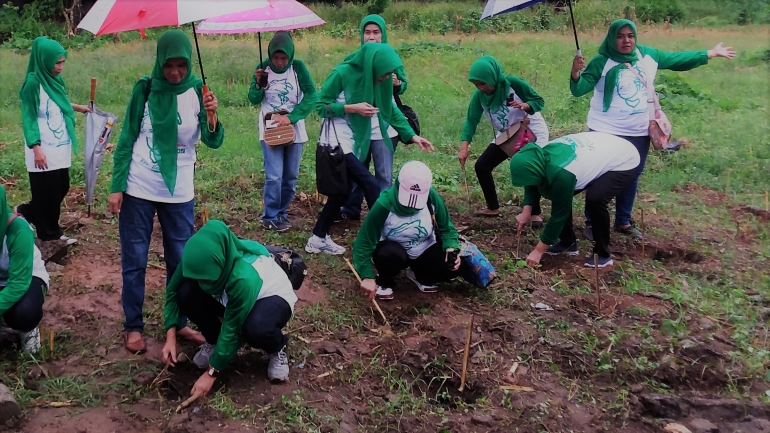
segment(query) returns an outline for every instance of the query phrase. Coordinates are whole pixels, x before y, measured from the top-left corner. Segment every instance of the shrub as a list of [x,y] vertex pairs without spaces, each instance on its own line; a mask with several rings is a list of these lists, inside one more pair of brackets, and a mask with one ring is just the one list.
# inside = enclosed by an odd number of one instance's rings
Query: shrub
[[644,22],[650,21],[659,23],[664,21],[675,22],[680,21],[684,16],[684,10],[679,1],[680,0],[637,0],[635,3],[635,14],[639,21]]
[[366,6],[368,14],[380,14],[384,13],[386,9],[390,6],[391,0],[369,0]]

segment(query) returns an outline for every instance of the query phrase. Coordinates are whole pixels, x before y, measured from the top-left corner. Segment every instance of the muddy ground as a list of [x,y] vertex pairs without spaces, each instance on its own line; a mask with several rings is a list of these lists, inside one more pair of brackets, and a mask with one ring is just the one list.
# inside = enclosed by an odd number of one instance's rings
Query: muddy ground
[[[63,224],[80,240],[52,269],[52,287],[45,305],[44,333],[54,332],[54,351],[44,350],[45,360],[5,371],[25,402],[24,415],[6,426],[10,431],[47,432],[361,431],[448,432],[661,432],[668,423],[679,422],[694,432],[770,433],[770,407],[760,401],[769,384],[756,374],[749,374],[734,343],[730,318],[712,316],[680,305],[670,289],[692,291],[679,274],[718,280],[741,269],[723,270],[718,250],[727,247],[750,268],[758,241],[727,229],[709,228],[698,234],[659,215],[648,215],[646,224],[666,230],[666,236],[648,238],[643,246],[614,235],[615,267],[600,272],[601,299],[596,296],[594,270],[582,268],[582,258],[545,257],[541,270],[521,269],[514,256],[518,247],[524,257],[537,240],[530,232],[517,244],[510,207],[503,218],[477,219],[462,215],[454,219],[458,229],[494,259],[502,276],[487,290],[474,289],[459,281],[444,286],[438,294],[423,294],[402,278],[394,301],[380,303],[390,323],[391,333],[360,294],[342,258],[328,257],[309,259],[310,275],[298,293],[300,301],[287,330],[290,334],[291,381],[276,386],[266,379],[266,360],[262,353],[245,347],[217,383],[217,394],[179,414],[173,412],[201,373],[190,363],[165,371],[159,360],[162,330],[162,292],[165,278],[159,229],[155,231],[147,274],[146,322],[149,351],[141,356],[127,354],[122,345],[121,268],[116,222],[104,214],[86,218],[81,192],[73,191],[68,199]],[[284,236],[287,244],[300,250],[312,225],[316,206],[312,197],[302,194],[291,208],[295,230]],[[720,204],[720,193],[688,185],[681,192],[684,201]],[[466,389],[458,392],[468,321],[474,317]],[[224,217],[239,235],[264,239],[262,230],[243,229],[245,216],[236,212]],[[335,226],[333,236],[350,248],[359,224],[350,221]],[[654,279],[659,291],[627,291],[628,282],[640,277]],[[768,300],[757,297],[758,319],[768,322]],[[185,342],[183,349],[191,358],[197,348]]]

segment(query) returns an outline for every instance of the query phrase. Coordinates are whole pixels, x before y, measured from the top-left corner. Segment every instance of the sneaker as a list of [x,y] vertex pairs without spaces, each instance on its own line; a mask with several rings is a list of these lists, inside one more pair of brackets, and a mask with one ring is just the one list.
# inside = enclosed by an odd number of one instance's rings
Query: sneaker
[[344,221],[359,221],[361,218],[360,214],[355,215],[349,214],[343,212],[339,212],[335,217],[333,221],[334,223],[338,223]]
[[592,229],[592,225],[590,224],[586,224],[586,226],[584,230],[583,231],[583,236],[588,240],[593,242],[594,241]]
[[564,254],[570,256],[574,256],[579,254],[578,247],[576,243],[572,243],[571,245],[567,246],[562,245],[561,243],[557,243],[549,246],[545,252],[550,255],[555,255]]
[[78,242],[78,240],[74,238],[71,238],[65,235],[63,235],[58,239],[61,241],[65,241],[67,246],[72,245]]
[[[608,266],[612,266],[614,263],[611,257],[604,258],[599,256],[598,259],[598,268],[603,268]],[[594,257],[592,256],[586,259],[584,263],[586,267],[595,268],[594,261]]]
[[406,270],[406,277],[414,283],[415,283],[420,290],[425,293],[434,293],[438,291],[438,287],[437,286],[421,284],[417,279],[413,271],[410,268]]
[[288,228],[292,228],[292,225],[290,220],[289,220],[288,216],[280,216],[279,218],[281,222],[288,226]]
[[39,352],[41,348],[41,340],[39,328],[36,327],[32,330],[28,332],[19,332],[22,348],[22,352],[32,354]]
[[394,299],[394,293],[392,288],[384,288],[378,285],[377,288],[376,294],[376,298],[382,300],[390,300]]
[[268,370],[268,377],[271,382],[283,382],[288,380],[289,376],[289,363],[287,354],[282,350],[268,355],[269,359]]
[[215,344],[204,343],[200,348],[196,354],[194,355],[193,362],[198,368],[203,369],[208,368],[210,359],[214,352],[216,348]]
[[279,232],[283,232],[291,228],[291,224],[286,220],[280,219],[275,220],[262,220],[261,224],[265,229],[274,231]]
[[640,240],[642,239],[642,235],[641,231],[637,228],[633,222],[627,227],[623,227],[615,226],[615,231],[624,235],[629,236],[635,239]]
[[305,251],[316,254],[319,253],[326,253],[336,255],[341,255],[347,252],[345,248],[335,243],[328,234],[324,239],[314,235],[308,240],[308,241],[305,247]]

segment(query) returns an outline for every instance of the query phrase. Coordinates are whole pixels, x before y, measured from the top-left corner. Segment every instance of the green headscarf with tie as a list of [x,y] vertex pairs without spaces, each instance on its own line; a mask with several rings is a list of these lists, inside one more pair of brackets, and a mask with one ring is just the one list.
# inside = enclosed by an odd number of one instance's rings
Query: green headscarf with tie
[[600,55],[619,63],[606,72],[605,78],[603,104],[603,112],[608,111],[618,83],[619,75],[621,69],[625,68],[624,63],[632,63],[639,60],[636,51],[636,47],[628,54],[622,54],[617,49],[617,36],[621,29],[627,26],[631,28],[636,39],[637,33],[637,29],[635,25],[632,21],[625,19],[619,19],[612,22],[607,34],[598,51]]
[[509,85],[506,77],[500,64],[494,57],[488,56],[484,56],[473,63],[469,71],[468,81],[479,81],[485,83],[494,87],[494,92],[490,94],[486,94],[477,89],[480,96],[481,103],[484,108],[495,110],[503,105],[509,92]]

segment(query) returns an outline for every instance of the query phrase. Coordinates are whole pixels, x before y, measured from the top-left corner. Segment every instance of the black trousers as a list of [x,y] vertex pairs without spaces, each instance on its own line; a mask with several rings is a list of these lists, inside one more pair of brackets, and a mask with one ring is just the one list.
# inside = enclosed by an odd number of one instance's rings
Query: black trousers
[[[282,298],[278,296],[270,296],[257,301],[251,309],[241,329],[241,338],[253,348],[261,349],[268,353],[274,353],[282,349],[288,341],[288,337],[283,335],[282,330],[291,318],[292,312],[290,305]],[[203,291],[196,280],[187,279],[178,287],[177,298],[181,313],[191,321],[196,324],[209,344],[216,344],[222,327],[221,320],[224,316],[226,308],[210,295]]]
[[43,280],[37,277],[33,276],[29,288],[22,298],[6,311],[2,318],[6,325],[12,329],[23,332],[29,332],[38,326],[43,316],[43,306],[45,295],[47,288]]
[[411,268],[419,282],[424,285],[433,285],[437,283],[448,281],[460,275],[464,262],[457,271],[450,271],[445,262],[445,253],[438,243],[434,244],[426,250],[417,258],[411,259],[404,248],[397,242],[385,240],[379,242],[373,253],[373,262],[377,270],[378,275],[376,279],[377,284],[384,288],[392,288],[396,285],[395,278],[404,269]]
[[[496,210],[500,208],[494,180],[492,173],[495,168],[504,162],[510,157],[494,143],[490,143],[486,150],[479,156],[474,166],[478,180],[483,192],[488,209],[492,210]],[[541,210],[538,199],[537,204],[533,205],[532,215],[541,215]]]
[[62,203],[70,188],[69,167],[57,170],[38,172],[29,172],[30,185],[32,198],[30,202],[19,206],[18,211],[28,221],[35,226],[38,238],[42,241],[58,240],[63,234],[59,224]]
[[[602,258],[611,257],[610,242],[610,218],[607,206],[614,197],[637,178],[637,169],[622,171],[612,171],[604,174],[590,183],[585,189],[586,195],[585,207],[593,226],[593,235],[595,244],[592,252]],[[572,227],[572,211],[565,223],[560,236],[560,244],[568,246],[576,242],[576,236]]]
[[[367,167],[360,161],[356,157],[353,153],[347,153],[345,157],[349,187],[352,188],[353,183],[357,184],[364,192],[364,197],[370,210],[379,196],[380,190],[375,178],[369,171]],[[344,205],[348,198],[349,194],[341,195],[329,196],[326,203],[319,215],[313,230],[313,234],[319,237],[324,238],[328,233],[334,221],[334,218],[340,213],[340,208]]]

